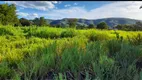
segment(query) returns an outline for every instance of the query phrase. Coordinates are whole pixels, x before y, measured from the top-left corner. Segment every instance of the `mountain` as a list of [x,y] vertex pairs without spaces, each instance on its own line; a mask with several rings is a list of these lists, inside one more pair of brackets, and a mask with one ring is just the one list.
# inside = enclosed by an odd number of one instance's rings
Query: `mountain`
[[[110,27],[111,28],[119,24],[134,24],[138,21],[142,21],[140,20],[125,18],[104,18],[102,19],[97,19],[93,20],[85,19],[78,19],[76,26],[77,25],[85,25],[86,26],[92,23],[94,23],[96,25],[101,22],[103,22],[103,21],[107,23]],[[60,24],[65,27],[65,26],[69,26],[67,22],[69,21],[67,20],[72,18],[65,18],[63,19],[58,20],[46,19],[46,21],[51,25],[59,25]]]

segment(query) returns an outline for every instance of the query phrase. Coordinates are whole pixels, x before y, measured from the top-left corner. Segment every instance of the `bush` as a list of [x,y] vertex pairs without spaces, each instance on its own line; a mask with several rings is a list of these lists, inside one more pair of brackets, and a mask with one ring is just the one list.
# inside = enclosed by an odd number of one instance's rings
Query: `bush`
[[107,41],[107,46],[105,47],[107,47],[109,52],[109,56],[111,56],[115,55],[116,52],[120,51],[121,47],[121,45],[120,41],[114,40],[109,40],[111,41]]
[[97,29],[108,29],[110,27],[104,22],[99,22],[101,23],[97,24]]
[[22,35],[22,31],[18,28],[15,28],[11,26],[3,26],[5,27],[0,27],[0,35],[12,35],[10,36],[20,35],[21,36]]
[[88,38],[89,38],[90,41],[98,41],[109,40],[110,38],[107,34],[101,33],[91,33]]
[[60,37],[60,32],[54,29],[52,30],[53,29],[49,30],[47,28],[43,29],[45,28],[41,29],[38,29],[35,27],[31,28],[28,29],[30,30],[25,30],[26,33],[27,31],[26,36],[26,37],[30,37],[33,36],[43,38],[49,38],[54,39],[55,37],[55,39]]
[[74,37],[76,35],[75,30],[71,29],[67,30],[62,32],[60,37],[62,38],[65,37]]
[[12,75],[12,70],[9,68],[7,63],[6,62],[2,62],[1,64],[0,62],[0,80],[6,80],[6,77],[9,77],[9,79]]
[[14,35],[12,32],[3,27],[4,28],[0,28],[0,35],[6,35],[6,34],[10,35]]

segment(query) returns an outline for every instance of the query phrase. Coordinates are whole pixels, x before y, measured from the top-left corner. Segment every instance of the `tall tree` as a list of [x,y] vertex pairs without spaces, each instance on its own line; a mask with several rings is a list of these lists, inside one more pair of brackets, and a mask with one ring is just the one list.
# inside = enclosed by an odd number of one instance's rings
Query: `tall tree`
[[76,24],[78,20],[79,19],[72,18],[74,19],[68,19],[68,23],[70,27],[75,28],[76,28]]
[[20,20],[19,20],[22,26],[30,26],[31,24],[32,23],[28,20],[24,18],[20,18]]
[[34,25],[35,25],[39,26],[40,24],[40,19],[39,18],[35,18],[33,21]]
[[101,23],[97,24],[97,29],[108,29],[110,27],[104,22],[99,22]]
[[9,25],[7,24],[13,25],[18,24],[19,21],[18,20],[16,13],[16,6],[13,4],[10,5],[6,4],[0,4],[0,23],[3,25]]
[[142,7],[141,5],[139,9],[141,9]]
[[47,24],[45,19],[43,18],[45,17],[40,17],[40,21],[39,26],[46,26]]
[[95,26],[92,22],[91,24],[89,24],[88,28],[95,28]]
[[142,27],[142,22],[139,21],[135,23],[137,26]]

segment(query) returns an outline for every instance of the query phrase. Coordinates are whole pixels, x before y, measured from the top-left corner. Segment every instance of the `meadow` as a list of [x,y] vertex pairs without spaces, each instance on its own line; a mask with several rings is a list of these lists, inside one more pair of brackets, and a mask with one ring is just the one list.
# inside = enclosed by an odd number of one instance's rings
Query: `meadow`
[[142,64],[142,31],[131,31],[111,30],[86,29],[62,28],[55,28],[47,26],[39,27],[34,26],[26,27],[22,27],[4,26],[0,25],[0,80],[142,80],[142,74],[141,70]]

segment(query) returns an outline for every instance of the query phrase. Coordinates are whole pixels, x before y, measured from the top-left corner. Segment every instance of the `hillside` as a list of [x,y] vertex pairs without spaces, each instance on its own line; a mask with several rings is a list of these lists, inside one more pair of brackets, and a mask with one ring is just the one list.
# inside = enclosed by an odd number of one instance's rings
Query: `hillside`
[[[138,21],[141,21],[139,20],[132,19],[126,18],[104,18],[102,19],[91,20],[87,19],[78,19],[77,25],[86,25],[86,26],[90,24],[90,23],[94,23],[96,25],[101,22],[103,21],[107,23],[110,27],[112,27],[119,24],[134,24]],[[50,22],[50,25],[56,25],[61,24],[63,26],[68,26],[67,22],[69,21],[67,20],[71,18],[63,18],[65,19],[56,20],[46,19],[49,24]]]

